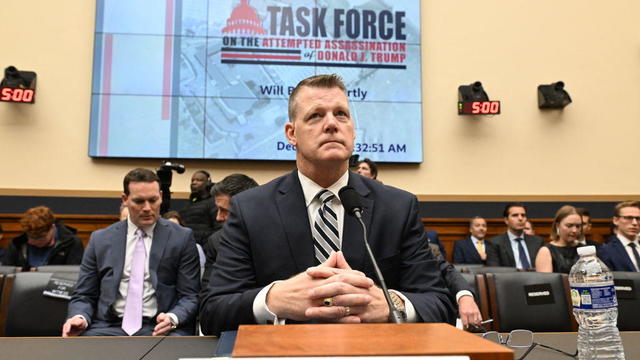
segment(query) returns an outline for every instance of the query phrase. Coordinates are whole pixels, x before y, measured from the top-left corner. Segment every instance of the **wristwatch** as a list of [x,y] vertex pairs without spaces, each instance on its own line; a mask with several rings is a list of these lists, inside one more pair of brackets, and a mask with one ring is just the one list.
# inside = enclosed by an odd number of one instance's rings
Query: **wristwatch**
[[[392,291],[388,291],[388,293],[390,297],[394,307],[401,313],[403,320],[407,321],[406,320],[407,316],[406,314],[406,310],[404,302],[401,297],[396,294],[396,293]],[[391,318],[391,313],[390,316]]]

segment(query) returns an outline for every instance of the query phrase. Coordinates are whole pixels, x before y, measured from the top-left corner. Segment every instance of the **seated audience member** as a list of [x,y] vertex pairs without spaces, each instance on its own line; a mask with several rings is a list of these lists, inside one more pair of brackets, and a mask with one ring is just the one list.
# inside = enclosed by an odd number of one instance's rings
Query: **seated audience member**
[[162,215],[162,218],[173,222],[181,226],[185,227],[185,225],[182,219],[177,211],[168,211]]
[[[232,197],[244,191],[258,186],[257,182],[249,176],[242,174],[233,174],[226,177],[221,181],[214,185],[211,192],[216,204],[217,210],[217,216],[216,220],[221,223],[224,223],[231,213],[231,201]],[[206,289],[213,264],[215,263],[219,245],[223,230],[221,229],[212,234],[208,239],[203,248],[205,253],[206,260],[204,268],[204,273],[202,279],[202,288]]]
[[127,205],[121,202],[119,214],[119,219],[120,221],[125,220],[127,219],[129,215],[129,211]]
[[365,159],[359,162],[357,167],[356,172],[361,175],[367,177],[371,179],[377,179],[378,171],[376,163],[371,160],[367,158],[365,158]]
[[524,232],[525,234],[530,235],[535,235],[535,230],[531,222],[530,221],[526,221],[525,223]]
[[503,211],[504,221],[508,228],[506,233],[498,235],[488,241],[486,266],[496,266],[515,267],[519,269],[526,270],[532,269],[535,264],[535,259],[538,251],[543,244],[543,240],[538,236],[528,235],[524,233],[524,227],[527,220],[526,207],[520,203],[508,203]]
[[188,205],[183,209],[178,211],[185,225],[193,230],[195,239],[197,243],[203,245],[212,233],[221,228],[221,224],[216,219],[217,210],[209,192],[212,185],[209,173],[204,170],[198,170],[192,175],[190,187],[191,191]]
[[[171,210],[173,211],[169,211],[162,215],[163,218],[167,220],[171,221],[181,226],[185,227],[185,225],[180,216],[178,212]],[[198,251],[200,266],[202,268],[204,268],[205,262],[205,255],[202,247],[200,244],[196,244],[197,249]]]
[[572,267],[579,258],[577,249],[580,245],[577,240],[582,235],[582,220],[576,208],[569,205],[564,205],[557,212],[552,223],[550,235],[551,241],[543,245],[538,252],[535,263],[537,272],[542,272],[569,273]]
[[225,223],[216,261],[200,304],[200,320],[204,334],[218,334],[222,331],[236,329],[241,324],[282,324],[292,322],[352,323],[389,321],[389,311],[384,294],[378,286],[364,247],[359,221],[347,213],[337,193],[346,185],[352,186],[362,198],[363,220],[369,229],[368,240],[380,263],[381,271],[389,287],[389,295],[411,322],[454,322],[455,309],[448,290],[444,286],[439,266],[425,242],[423,225],[418,216],[417,199],[412,194],[350,172],[348,166],[356,135],[344,83],[337,75],[316,75],[300,82],[291,93],[289,100],[289,121],[285,125],[285,137],[296,150],[296,170],[258,187],[233,196],[231,213]]
[[459,240],[454,243],[453,256],[453,262],[459,264],[484,264],[486,261],[486,249],[485,238],[487,231],[487,224],[484,218],[477,216],[471,219],[469,230],[471,234],[469,238]]
[[62,336],[151,335],[155,336],[172,335],[193,335],[195,331],[195,321],[197,313],[197,298],[200,286],[198,256],[192,231],[159,217],[162,199],[158,177],[153,171],[138,168],[130,171],[124,178],[122,199],[129,209],[129,218],[93,233],[82,261],[79,278],[68,306],[68,319],[63,326]]
[[576,208],[577,213],[581,216],[583,226],[582,227],[582,233],[577,242],[581,245],[596,246],[598,249],[602,244],[591,239],[590,238],[591,235],[590,232],[592,225],[590,221],[590,212],[583,208]]
[[444,246],[441,241],[440,241],[438,232],[433,230],[427,230],[425,231],[428,242],[431,245],[435,245],[439,248],[439,252],[444,260],[448,259],[447,258],[447,255],[446,250]]
[[640,257],[638,247],[638,241],[637,237],[640,232],[640,201],[626,201],[617,204],[614,209],[614,213],[613,222],[617,228],[617,233],[616,238],[605,244],[600,247],[598,253],[598,257],[613,271],[638,271],[640,263]]
[[25,270],[35,267],[46,265],[75,265],[80,264],[84,250],[82,242],[76,235],[76,230],[66,226],[60,220],[56,220],[51,210],[44,206],[38,206],[27,210],[20,220],[20,224],[24,232],[10,242],[2,264],[21,267]]

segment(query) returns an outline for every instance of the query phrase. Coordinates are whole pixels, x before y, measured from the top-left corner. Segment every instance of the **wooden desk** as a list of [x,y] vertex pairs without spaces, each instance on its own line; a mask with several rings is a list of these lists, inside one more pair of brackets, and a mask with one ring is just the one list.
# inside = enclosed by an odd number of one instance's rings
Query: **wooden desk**
[[510,360],[514,357],[512,350],[483,339],[473,334],[459,330],[449,324],[359,324],[343,325],[337,324],[270,326],[260,325],[240,325],[232,357],[275,357],[308,356],[348,356],[421,355],[468,355],[473,360]]

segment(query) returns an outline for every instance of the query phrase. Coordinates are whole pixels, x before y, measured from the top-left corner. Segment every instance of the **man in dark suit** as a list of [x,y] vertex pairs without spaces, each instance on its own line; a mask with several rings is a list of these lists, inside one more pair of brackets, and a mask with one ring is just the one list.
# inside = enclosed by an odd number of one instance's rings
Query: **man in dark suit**
[[598,251],[599,258],[613,271],[639,271],[640,257],[638,247],[638,235],[640,232],[640,202],[636,201],[625,201],[615,205],[613,221],[618,230],[616,238],[601,246]]
[[192,231],[159,217],[162,198],[158,177],[150,170],[138,168],[131,171],[125,176],[122,200],[129,210],[128,218],[92,234],[81,264],[80,275],[68,307],[68,318],[63,327],[62,336],[145,335],[194,335],[197,310],[197,297],[200,283],[198,255]]
[[454,243],[453,256],[453,262],[457,264],[484,264],[486,261],[486,247],[485,236],[487,232],[487,224],[484,218],[477,216],[470,220],[470,225],[469,230],[471,234],[469,238],[459,240]]
[[[223,180],[215,184],[211,190],[211,195],[214,199],[217,210],[216,220],[220,223],[224,223],[231,213],[231,198],[241,192],[258,186],[257,182],[247,175],[235,173],[225,177]],[[221,229],[210,235],[203,247],[204,252],[206,257],[205,266],[201,282],[202,288],[205,289],[208,285],[209,280],[212,268],[217,256],[218,249],[222,235]]]
[[505,223],[508,228],[506,233],[498,235],[488,241],[486,266],[499,266],[514,267],[525,270],[533,269],[537,252],[543,244],[543,240],[539,236],[535,236],[524,234],[524,229],[527,218],[526,209],[524,205],[520,203],[510,203],[506,205],[503,214]]
[[355,132],[344,85],[337,75],[319,75],[303,80],[291,93],[289,101],[289,121],[285,126],[285,134],[290,144],[296,147],[296,170],[259,187],[240,193],[232,198],[232,211],[223,228],[223,236],[208,287],[202,296],[200,320],[204,334],[217,334],[222,331],[236,329],[239,324],[306,322],[332,322],[351,323],[388,321],[389,313],[382,290],[375,284],[372,266],[366,255],[361,226],[356,219],[346,214],[337,192],[346,185],[352,186],[362,197],[363,220],[368,230],[368,240],[389,288],[392,299],[411,321],[440,322],[453,322],[455,308],[440,275],[439,263],[433,258],[424,236],[423,226],[418,217],[417,199],[411,194],[349,172],[348,161],[354,146]]

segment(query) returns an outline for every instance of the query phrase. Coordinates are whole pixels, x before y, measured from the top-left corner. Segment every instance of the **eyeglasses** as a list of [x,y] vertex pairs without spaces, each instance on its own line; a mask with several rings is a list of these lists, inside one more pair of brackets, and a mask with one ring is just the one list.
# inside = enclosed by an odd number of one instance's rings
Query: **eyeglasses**
[[640,216],[619,216],[619,218],[621,218],[627,221],[631,222],[631,221],[635,220],[640,223]]
[[514,330],[507,334],[503,335],[495,331],[485,332],[482,337],[490,341],[513,348],[528,348],[518,360],[522,360],[537,346],[538,346],[555,351],[569,357],[576,359],[578,354],[577,349],[574,355],[563,351],[543,344],[537,343],[533,341],[533,333],[528,330],[520,330]]

